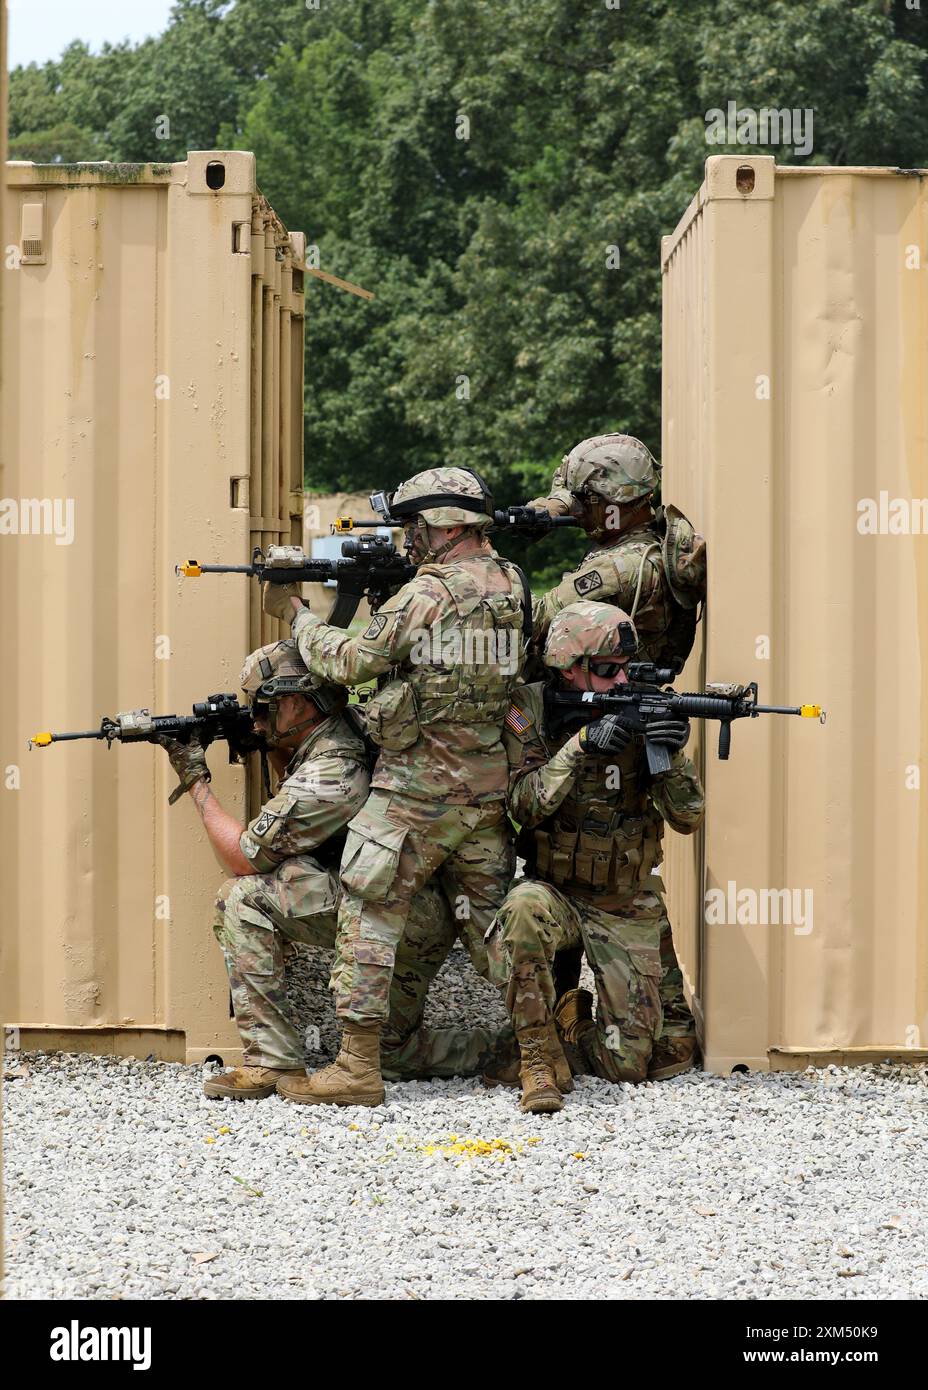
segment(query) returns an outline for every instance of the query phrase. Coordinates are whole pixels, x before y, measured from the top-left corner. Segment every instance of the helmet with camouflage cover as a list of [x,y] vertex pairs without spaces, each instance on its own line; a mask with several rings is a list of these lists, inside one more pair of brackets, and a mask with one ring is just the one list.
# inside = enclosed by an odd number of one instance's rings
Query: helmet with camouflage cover
[[249,654],[242,669],[240,681],[253,713],[260,704],[268,705],[268,728],[265,737],[272,746],[294,733],[301,733],[317,722],[317,716],[311,716],[283,730],[278,728],[277,717],[280,697],[290,694],[301,694],[312,700],[320,715],[327,716],[343,698],[343,692],[310,672],[299,653],[297,641],[293,639],[283,639],[264,646]]
[[249,654],[244,663],[240,678],[242,689],[252,702],[259,698],[265,703],[273,696],[288,693],[301,693],[308,694],[322,685],[322,681],[311,673],[300,656],[297,641],[291,638],[277,641],[261,647]]
[[493,524],[493,499],[485,482],[475,471],[461,467],[447,466],[422,471],[406,481],[397,489],[390,500],[390,515],[404,520],[420,514],[428,525],[447,527],[462,525],[487,527]]
[[633,622],[624,611],[612,605],[581,600],[562,608],[551,621],[544,648],[543,659],[545,666],[557,670],[567,670],[579,661],[587,668],[590,660],[633,656],[637,646],[637,636]]
[[659,483],[660,466],[645,445],[635,437],[619,433],[609,433],[582,440],[563,459],[557,477],[573,495],[592,494],[608,503],[625,504],[650,496]]

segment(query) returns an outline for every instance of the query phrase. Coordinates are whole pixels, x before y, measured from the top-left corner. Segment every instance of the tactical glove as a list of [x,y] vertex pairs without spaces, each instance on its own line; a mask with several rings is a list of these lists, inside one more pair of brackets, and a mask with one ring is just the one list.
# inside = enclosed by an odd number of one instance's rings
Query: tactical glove
[[646,739],[653,743],[663,745],[674,750],[680,750],[684,748],[688,740],[690,732],[690,723],[688,718],[666,718],[648,723],[646,731]]
[[189,742],[183,743],[169,735],[159,735],[156,741],[166,749],[172,766],[179,778],[179,784],[170,795],[169,804],[173,805],[182,795],[199,780],[210,781],[211,775],[206,762],[205,752],[198,740],[194,736]]
[[262,585],[262,603],[264,612],[270,616],[277,617],[288,623],[292,621],[295,611],[291,602],[291,598],[297,598],[303,606],[307,606],[301,596],[299,590],[299,586],[295,584],[281,584],[264,581]]
[[615,715],[606,715],[597,721],[584,726],[579,732],[580,746],[585,752],[593,754],[616,754],[622,752],[631,742],[631,733],[619,723],[619,717]]

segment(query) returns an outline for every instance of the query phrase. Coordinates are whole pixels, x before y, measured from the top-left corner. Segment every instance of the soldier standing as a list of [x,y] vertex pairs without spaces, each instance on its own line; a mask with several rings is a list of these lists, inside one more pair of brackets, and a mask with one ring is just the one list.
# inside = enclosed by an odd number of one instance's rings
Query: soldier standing
[[[660,879],[653,871],[660,861],[664,821],[682,833],[692,833],[702,821],[705,800],[696,769],[682,751],[689,734],[688,720],[668,719],[649,726],[648,740],[673,750],[668,772],[650,775],[641,738],[633,738],[612,715],[588,724],[582,710],[572,722],[544,695],[555,688],[603,692],[626,682],[625,668],[634,645],[634,628],[624,612],[610,605],[581,601],[560,610],[551,623],[542,658],[551,675],[549,681],[517,688],[507,720],[506,741],[513,770],[509,801],[512,818],[522,827],[516,850],[526,858],[526,878],[512,886],[490,934],[500,940],[509,976],[507,1001],[522,1054],[523,1111],[559,1111],[563,1089],[547,1048],[547,1032],[553,1015],[571,1071],[591,1073],[617,1082],[664,1078],[693,1066],[694,1039],[679,1022],[665,1017],[660,993],[661,940],[670,933]],[[556,951],[582,947],[593,972],[599,1001],[594,1022],[590,992],[572,987],[557,999],[553,968]]]
[[471,470],[449,467],[425,471],[406,481],[388,501],[389,515],[403,522],[408,556],[418,568],[416,575],[379,609],[361,635],[355,639],[311,614],[293,586],[265,585],[265,611],[293,620],[293,634],[310,671],[345,687],[390,674],[366,709],[368,732],[380,748],[369,799],[351,821],[341,864],[342,899],[333,980],[337,1014],[343,1025],[342,1047],[334,1064],[305,1079],[285,1078],[280,1092],[305,1103],[378,1104],[383,1096],[380,1048],[396,954],[415,894],[437,875],[479,974],[493,979],[484,938],[512,877],[513,854],[505,801],[509,769],[501,735],[530,627],[529,596],[520,570],[497,555],[484,535],[493,518],[493,501],[483,481]]
[[555,473],[550,494],[527,505],[559,515],[575,515],[597,545],[569,575],[535,603],[534,637],[540,647],[554,614],[580,599],[614,604],[628,614],[636,625],[642,659],[680,671],[694,643],[697,606],[706,598],[706,545],[677,507],[654,507],[654,495],[660,480],[660,467],[642,441],[625,434],[605,434],[582,441],[568,453]]
[[[283,1077],[305,1076],[303,1048],[287,999],[285,961],[287,943],[298,942],[331,949],[335,944],[339,890],[337,871],[347,823],[364,805],[369,795],[368,756],[363,740],[344,718],[345,692],[310,674],[292,639],[267,645],[248,656],[240,678],[280,785],[246,828],[221,807],[212,789],[204,752],[199,743],[162,739],[181,781],[172,798],[187,790],[197,808],[212,846],[223,867],[233,875],[218,892],[213,928],[224,953],[236,1022],[243,1043],[244,1065],[204,1082],[204,1092],[211,1097],[254,1099],[271,1095]],[[446,903],[433,887],[414,896],[398,951],[384,1042],[392,1076],[451,1075],[476,1069],[479,1056],[492,1044],[489,1031],[425,1030],[420,1026],[427,990],[456,936]]]

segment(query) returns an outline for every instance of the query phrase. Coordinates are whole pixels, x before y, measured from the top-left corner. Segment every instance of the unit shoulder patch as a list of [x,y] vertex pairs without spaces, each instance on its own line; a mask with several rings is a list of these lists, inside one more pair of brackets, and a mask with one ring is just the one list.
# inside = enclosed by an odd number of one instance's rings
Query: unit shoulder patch
[[363,634],[363,637],[370,640],[377,639],[387,626],[388,616],[376,614],[372,616],[368,627]]
[[578,576],[573,583],[578,594],[582,597],[603,587],[603,578],[599,571],[594,569]]
[[258,818],[253,827],[252,833],[257,836],[262,836],[266,835],[272,824],[275,818],[265,811]]

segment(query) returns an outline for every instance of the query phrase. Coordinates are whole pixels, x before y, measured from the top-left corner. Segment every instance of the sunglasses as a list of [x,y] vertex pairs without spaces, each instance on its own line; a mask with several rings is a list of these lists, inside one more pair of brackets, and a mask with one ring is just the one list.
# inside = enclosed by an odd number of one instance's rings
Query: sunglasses
[[610,678],[619,674],[626,667],[627,661],[590,661],[589,668],[592,673],[603,678]]

